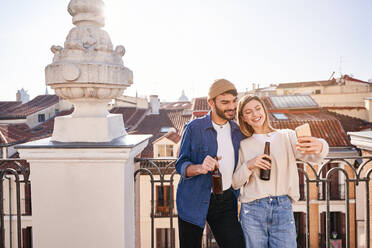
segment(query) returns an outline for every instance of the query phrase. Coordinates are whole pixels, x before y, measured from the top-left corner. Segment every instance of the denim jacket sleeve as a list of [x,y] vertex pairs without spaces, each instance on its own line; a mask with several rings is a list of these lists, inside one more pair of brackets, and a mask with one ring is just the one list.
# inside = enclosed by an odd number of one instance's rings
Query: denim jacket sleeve
[[192,131],[190,127],[190,125],[186,125],[183,133],[180,147],[179,154],[178,158],[176,162],[176,168],[177,172],[181,175],[183,179],[187,178],[186,174],[186,170],[188,166],[192,164],[190,156],[191,156],[191,143]]

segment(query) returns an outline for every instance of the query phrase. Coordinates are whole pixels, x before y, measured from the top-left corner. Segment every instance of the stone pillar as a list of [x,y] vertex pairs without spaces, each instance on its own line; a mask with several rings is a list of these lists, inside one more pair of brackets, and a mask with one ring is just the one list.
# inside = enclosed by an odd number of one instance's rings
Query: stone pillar
[[133,159],[147,144],[149,135],[127,135],[111,142],[103,143],[77,143],[73,144],[52,142],[48,139],[32,142],[19,146],[20,157],[27,160],[30,164],[31,171],[33,223],[33,247],[44,248],[100,248],[105,247],[116,248],[135,248],[135,242],[134,179],[134,164]]
[[71,0],[68,6],[68,11],[73,17],[72,21],[75,27],[70,30],[63,47],[59,46],[52,46],[51,50],[54,54],[53,63],[46,66],[45,71],[46,84],[56,91],[56,95],[73,103],[75,111],[70,115],[55,118],[55,123],[52,140],[62,142],[108,142],[126,134],[121,114],[110,114],[107,110],[108,104],[112,99],[122,95],[123,91],[132,84],[132,71],[125,67],[122,58],[125,53],[125,48],[119,44],[114,50],[108,33],[102,29],[104,25],[103,4],[102,0]]
[[[349,135],[351,140],[351,144],[355,146],[361,150],[363,156],[371,156],[372,154],[372,131],[363,131],[359,132],[348,132],[348,136]],[[371,228],[369,233],[368,234],[366,229],[364,229],[364,234],[365,242],[366,244],[368,238],[371,245],[372,243],[372,228]],[[366,175],[365,174],[371,167],[371,163],[364,168],[364,174],[362,171],[362,175]],[[364,221],[368,221],[366,219],[366,214],[365,212],[363,213],[359,213],[359,216],[363,216]],[[372,212],[372,201],[370,201],[369,204],[369,210],[371,214]],[[372,184],[370,181],[369,186],[369,191],[371,195],[372,189]],[[365,190],[362,188],[362,196],[364,200],[365,198]],[[361,201],[358,198],[357,200],[358,204],[366,204]],[[372,227],[372,218],[369,219],[370,227]],[[361,183],[362,186],[358,186],[360,187],[365,187],[364,183]],[[363,206],[364,211],[366,211],[365,207]]]
[[[309,211],[310,221],[309,225],[310,247],[314,248],[318,248],[319,246],[319,213],[318,192],[318,188],[315,183],[310,183],[309,187],[310,195],[308,196],[310,201],[310,207]],[[308,174],[310,180],[311,179],[315,179],[316,177],[313,172],[310,168],[309,166],[305,166],[305,169]],[[315,171],[318,171],[318,165],[313,165]]]
[[122,57],[125,52],[124,46],[117,46],[114,50],[108,33],[102,29],[104,22],[102,0],[71,0],[68,6],[68,11],[73,17],[72,21],[75,26],[70,31],[63,46],[52,46],[51,50],[54,54],[53,62],[45,68],[46,84],[56,91],[56,95],[74,104],[74,111],[70,116],[56,117],[52,138],[27,143],[17,147],[21,157],[30,163],[32,191],[33,227],[33,247],[42,248],[100,248],[105,247],[116,248],[135,248],[134,177],[134,157],[140,153],[148,143],[149,135],[127,135],[121,115],[110,114],[107,109],[110,100],[121,95],[126,88],[132,84],[132,72],[123,65]]

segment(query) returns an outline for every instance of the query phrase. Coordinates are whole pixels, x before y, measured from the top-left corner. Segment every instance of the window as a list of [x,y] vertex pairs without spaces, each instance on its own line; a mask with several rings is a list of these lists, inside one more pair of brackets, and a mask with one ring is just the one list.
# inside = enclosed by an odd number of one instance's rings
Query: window
[[156,187],[156,216],[169,216],[170,210],[170,206],[173,200],[173,195],[171,195],[171,189],[169,185],[168,186],[164,185],[162,186],[160,185]]
[[321,90],[320,89],[316,89],[318,90],[315,90],[315,94],[321,94]]
[[45,114],[39,114],[38,117],[38,122],[44,122],[45,120]]
[[171,145],[159,144],[158,147],[158,157],[173,157],[173,145]]
[[167,133],[171,127],[162,127],[160,130],[161,133]]
[[283,113],[273,113],[273,116],[278,120],[286,120],[289,118]]
[[156,231],[156,247],[159,248],[166,248],[175,247],[175,232],[173,227],[172,231],[170,228],[157,228]]

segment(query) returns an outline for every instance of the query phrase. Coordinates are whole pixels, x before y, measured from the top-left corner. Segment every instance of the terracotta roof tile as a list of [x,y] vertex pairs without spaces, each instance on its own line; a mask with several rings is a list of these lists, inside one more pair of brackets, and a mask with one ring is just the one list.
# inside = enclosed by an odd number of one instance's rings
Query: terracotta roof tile
[[181,135],[180,135],[177,133],[169,132],[171,133],[169,133],[166,135],[164,136],[169,139],[175,143],[177,144],[181,139]]
[[27,124],[23,123],[21,124],[0,124],[0,145],[7,145],[15,143],[25,142],[29,140],[31,136],[31,130],[28,126]]
[[[28,125],[24,123],[20,124],[0,124],[0,145],[13,144],[22,143],[26,142],[40,139],[50,137],[52,134],[54,126],[54,117],[37,126],[32,129],[30,129]],[[69,110],[60,112],[57,116],[67,115],[72,113],[73,109]]]
[[134,127],[138,126],[139,122],[144,118],[148,110],[146,109],[136,109],[136,110],[133,114],[127,121],[125,124],[126,125],[129,127]]
[[193,112],[207,112],[211,109],[210,108],[207,101],[207,97],[198,97],[200,98],[195,98],[193,99],[192,108]]
[[369,82],[364,81],[357,79],[354,78],[348,75],[343,75],[342,79],[343,77],[343,79],[356,82],[365,83],[369,84]]
[[151,134],[154,136],[149,139],[149,145],[145,148],[141,154],[141,157],[153,157],[153,148],[152,143],[156,140],[165,135],[166,134],[160,132],[161,128],[166,127],[174,127],[176,130],[178,135],[180,135],[182,131],[183,127],[186,123],[191,117],[190,115],[182,116],[183,110],[172,110],[160,109],[158,115],[147,115],[131,133],[144,134]]
[[117,114],[122,114],[125,125],[126,123],[131,116],[135,113],[136,109],[135,107],[116,107],[112,109],[111,108],[110,113]]
[[0,101],[0,116],[3,115],[4,115],[9,112],[17,106],[22,104],[22,102],[18,101]]
[[29,115],[51,106],[58,103],[59,101],[59,97],[55,95],[39,95],[32,100],[26,103],[16,106],[9,111],[4,112],[0,114],[0,119],[24,119]]
[[365,121],[365,120],[337,113],[330,111],[322,110],[322,112],[325,112],[339,120],[343,127],[346,132],[363,131],[361,130],[371,129],[372,127],[372,123],[370,122]]
[[333,116],[328,113],[319,110],[318,112],[306,112],[306,111],[294,113],[285,113],[285,116],[289,119],[285,120],[279,120],[272,115],[276,113],[270,113],[270,121],[274,128],[285,128],[294,129],[298,126],[304,123],[309,122],[312,133],[315,137],[324,138],[328,142],[331,147],[341,147],[350,146],[350,142],[339,120]]
[[177,133],[173,132],[169,132],[165,134],[166,135],[161,136],[157,139],[152,142],[152,144],[156,143],[159,140],[163,138],[166,138],[172,141],[177,144],[181,139],[181,135]]
[[183,111],[168,111],[168,117],[172,123],[172,126],[176,129],[178,134],[182,133],[184,125],[190,120],[191,116],[190,114],[185,115]]

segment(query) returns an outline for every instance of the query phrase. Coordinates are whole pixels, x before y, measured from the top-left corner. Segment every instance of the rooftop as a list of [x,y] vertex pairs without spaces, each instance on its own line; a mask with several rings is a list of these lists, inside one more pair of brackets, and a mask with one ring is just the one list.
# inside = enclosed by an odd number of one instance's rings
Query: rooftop
[[25,119],[27,116],[58,103],[59,101],[59,97],[55,95],[39,95],[32,100],[26,103],[17,105],[14,104],[14,107],[12,107],[4,111],[0,111],[0,120],[11,119]]
[[[153,157],[153,148],[152,143],[156,140],[164,136],[172,140],[176,143],[179,141],[184,125],[191,119],[191,115],[184,115],[182,110],[174,110],[160,109],[158,115],[147,115],[132,132],[138,134],[152,134],[153,136],[149,139],[149,144],[143,151],[141,155],[142,157],[146,157],[148,158]],[[168,133],[166,134],[162,133],[161,129],[165,127],[174,127],[176,130],[177,137]]]

